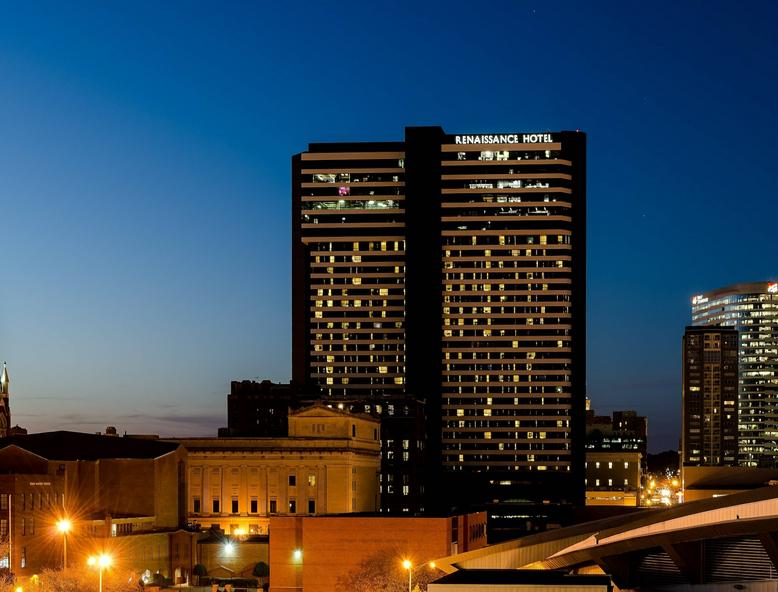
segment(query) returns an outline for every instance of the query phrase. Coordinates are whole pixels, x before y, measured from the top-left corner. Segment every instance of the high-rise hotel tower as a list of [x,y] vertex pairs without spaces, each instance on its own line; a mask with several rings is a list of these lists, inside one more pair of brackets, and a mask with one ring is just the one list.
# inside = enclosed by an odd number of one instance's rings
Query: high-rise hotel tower
[[697,326],[713,326],[732,327],[739,331],[738,359],[739,363],[738,421],[739,465],[778,467],[778,282],[755,282],[738,284],[696,295],[692,299],[692,323]]
[[[404,142],[310,144],[307,151],[293,157],[293,377],[297,382],[318,384],[332,400],[364,397],[401,403],[404,397],[425,402],[426,437],[407,446],[425,447],[430,505],[454,491],[490,500],[521,496],[539,501],[582,501],[584,484],[585,378],[585,210],[585,134],[579,132],[448,135],[439,127],[406,127]],[[402,496],[404,483],[382,474],[382,486]],[[434,486],[447,478],[460,483],[444,492]]]

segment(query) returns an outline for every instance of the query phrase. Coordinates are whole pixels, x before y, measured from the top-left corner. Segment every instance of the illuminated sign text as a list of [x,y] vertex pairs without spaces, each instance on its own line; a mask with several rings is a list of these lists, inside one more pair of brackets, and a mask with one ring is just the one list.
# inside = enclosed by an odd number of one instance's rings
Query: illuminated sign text
[[553,142],[552,134],[548,133],[534,134],[507,134],[485,135],[459,135],[455,136],[455,144],[508,144],[531,143],[549,143]]

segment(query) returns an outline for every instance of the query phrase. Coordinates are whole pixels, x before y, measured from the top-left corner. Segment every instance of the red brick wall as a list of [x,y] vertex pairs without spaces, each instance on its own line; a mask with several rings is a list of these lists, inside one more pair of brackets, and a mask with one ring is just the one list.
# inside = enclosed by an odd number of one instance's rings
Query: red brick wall
[[[402,559],[407,558],[417,565],[451,554],[451,518],[420,518],[356,517],[338,517],[270,518],[270,576],[271,592],[290,592],[290,589],[304,587],[305,592],[330,592],[337,589],[337,581],[359,567],[363,561],[378,554],[388,554],[396,557],[398,571],[402,572]],[[294,549],[302,549],[302,563],[295,562]],[[467,529],[460,525],[460,537],[466,534]]]

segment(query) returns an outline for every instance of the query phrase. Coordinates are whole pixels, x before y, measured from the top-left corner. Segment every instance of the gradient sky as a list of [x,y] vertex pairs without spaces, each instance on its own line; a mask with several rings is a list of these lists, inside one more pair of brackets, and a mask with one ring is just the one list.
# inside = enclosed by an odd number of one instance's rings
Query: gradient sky
[[598,413],[632,407],[649,416],[650,450],[677,447],[680,417],[680,342],[693,293],[741,281],[778,279],[778,175],[778,39],[776,2],[404,2],[250,2],[2,3],[0,7],[0,355],[10,366],[13,421],[34,430],[69,429],[96,431],[112,424],[131,433],[211,435],[224,423],[230,379],[265,378],[286,382],[290,375],[290,156],[316,141],[401,140],[405,125],[441,125],[450,133],[581,129],[588,133],[588,392]]

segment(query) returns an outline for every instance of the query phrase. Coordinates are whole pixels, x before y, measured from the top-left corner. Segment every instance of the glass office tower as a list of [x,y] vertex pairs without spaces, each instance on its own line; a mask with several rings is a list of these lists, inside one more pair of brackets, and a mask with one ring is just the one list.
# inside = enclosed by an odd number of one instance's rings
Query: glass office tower
[[739,411],[738,418],[739,464],[743,466],[778,466],[778,282],[756,282],[735,285],[697,295],[692,298],[692,324],[698,326],[708,326],[717,325],[736,328],[739,332]]

